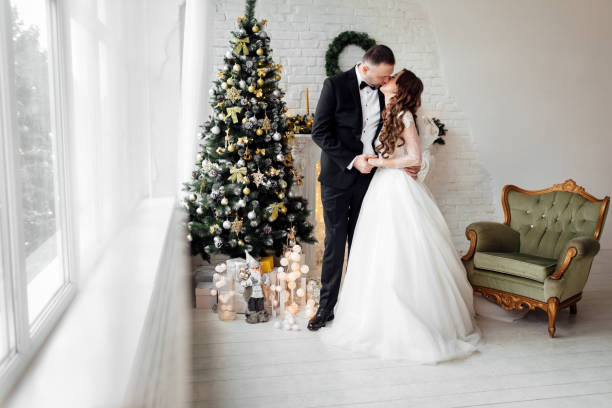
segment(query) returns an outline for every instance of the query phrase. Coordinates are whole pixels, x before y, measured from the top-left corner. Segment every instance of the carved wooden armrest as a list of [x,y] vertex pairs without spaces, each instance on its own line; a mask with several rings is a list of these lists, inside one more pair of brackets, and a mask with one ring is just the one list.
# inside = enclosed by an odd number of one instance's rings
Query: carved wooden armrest
[[560,253],[564,256],[562,263],[554,273],[549,276],[549,278],[557,280],[561,278],[566,271],[570,266],[573,259],[577,257],[579,258],[586,257],[594,257],[598,252],[600,248],[600,245],[598,241],[590,237],[576,237],[568,241],[563,252]]

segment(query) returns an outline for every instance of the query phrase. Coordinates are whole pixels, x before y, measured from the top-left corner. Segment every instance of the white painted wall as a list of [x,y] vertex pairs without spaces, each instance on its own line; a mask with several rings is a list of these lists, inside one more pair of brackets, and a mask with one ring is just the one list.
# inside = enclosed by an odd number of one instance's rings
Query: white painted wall
[[[505,184],[515,184],[530,189],[544,188],[571,178],[599,199],[612,193],[612,171],[610,125],[612,117],[612,26],[609,21],[612,14],[612,2],[605,0],[576,1],[572,0],[509,1],[495,0],[428,0],[423,2],[435,32],[445,78],[452,93],[470,121],[473,139],[483,166],[491,173],[496,192]],[[601,240],[603,248],[612,248],[612,228],[609,222]]]

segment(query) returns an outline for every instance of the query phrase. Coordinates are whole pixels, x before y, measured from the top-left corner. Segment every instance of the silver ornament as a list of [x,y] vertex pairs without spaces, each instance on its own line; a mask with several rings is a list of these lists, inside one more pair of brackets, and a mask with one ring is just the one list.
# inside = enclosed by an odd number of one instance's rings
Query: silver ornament
[[234,64],[233,69],[236,72],[240,72],[241,68],[242,67],[238,64]]
[[225,220],[222,225],[223,225],[224,230],[225,229],[230,229],[232,224],[229,220]]
[[212,133],[216,135],[218,135],[220,133],[220,129],[219,127],[215,125],[211,130]]
[[226,51],[225,57],[229,59],[233,57],[232,53],[233,52],[229,51],[227,53]]
[[240,80],[239,85],[240,88],[243,89],[246,87],[246,82],[244,80]]
[[198,207],[196,210],[196,213],[201,215],[202,213],[203,215],[203,211],[202,207]]
[[279,153],[276,157],[277,161],[281,162],[282,161],[284,160],[284,157],[282,153]]
[[226,205],[228,205],[228,201],[229,202],[227,198],[225,197],[223,197],[221,201],[221,204],[225,206]]
[[272,137],[274,141],[280,141],[282,137],[280,133],[276,132],[275,132]]
[[273,91],[273,96],[277,97],[277,99],[280,95],[280,91],[277,89]]
[[247,215],[250,220],[254,220],[256,217],[256,213],[254,211],[250,211]]

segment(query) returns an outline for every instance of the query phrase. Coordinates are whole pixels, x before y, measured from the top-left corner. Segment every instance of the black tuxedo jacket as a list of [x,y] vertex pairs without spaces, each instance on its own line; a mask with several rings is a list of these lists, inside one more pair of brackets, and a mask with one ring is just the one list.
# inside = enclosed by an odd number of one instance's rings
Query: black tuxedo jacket
[[[349,171],[347,167],[354,157],[363,153],[363,145],[361,138],[363,119],[359,87],[355,70],[355,65],[350,70],[325,79],[319,100],[316,109],[312,132],[312,139],[321,149],[321,167],[318,181],[324,184],[343,189],[349,188],[355,182],[361,180],[369,181],[377,168],[374,168],[370,174],[363,174],[353,167]],[[385,105],[384,96],[380,90],[378,92],[381,115]],[[381,119],[372,142],[372,147],[382,126]]]

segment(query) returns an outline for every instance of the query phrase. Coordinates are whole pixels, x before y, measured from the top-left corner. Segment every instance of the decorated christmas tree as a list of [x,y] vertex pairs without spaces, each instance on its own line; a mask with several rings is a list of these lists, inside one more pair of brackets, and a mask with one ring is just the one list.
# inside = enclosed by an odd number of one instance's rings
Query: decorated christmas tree
[[235,257],[243,256],[246,250],[256,257],[282,253],[288,231],[294,230],[297,242],[313,243],[312,226],[307,219],[309,212],[306,199],[298,196],[291,190],[293,186],[301,184],[301,176],[294,167],[291,147],[294,142],[294,134],[290,131],[285,117],[286,107],[282,99],[284,92],[279,88],[282,66],[275,64],[271,56],[270,39],[264,28],[267,20],[258,21],[254,16],[255,0],[247,0],[245,16],[238,18],[236,31],[232,31],[231,47],[225,55],[223,68],[209,91],[212,114],[200,127],[200,149],[192,176],[192,181],[184,184],[183,190],[187,192],[184,203],[189,212],[188,233],[192,255],[200,254],[209,262],[211,254],[220,253]]

